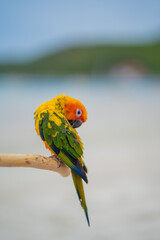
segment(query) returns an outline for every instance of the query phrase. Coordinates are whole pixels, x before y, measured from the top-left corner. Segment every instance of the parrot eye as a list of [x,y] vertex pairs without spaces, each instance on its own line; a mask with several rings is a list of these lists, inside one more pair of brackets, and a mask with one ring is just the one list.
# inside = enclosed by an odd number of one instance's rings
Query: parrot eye
[[81,116],[82,112],[81,110],[77,108],[76,112],[76,116],[79,117]]

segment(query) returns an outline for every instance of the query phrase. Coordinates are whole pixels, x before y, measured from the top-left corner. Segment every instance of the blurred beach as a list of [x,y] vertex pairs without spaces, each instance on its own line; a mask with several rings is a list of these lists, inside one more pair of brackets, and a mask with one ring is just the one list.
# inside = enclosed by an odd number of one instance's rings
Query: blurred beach
[[0,76],[0,107],[1,111],[0,126],[0,153],[33,153],[49,156],[49,153],[40,139],[36,134],[34,127],[34,111],[40,104],[62,93],[76,98],[82,101],[88,110],[88,120],[78,131],[84,143],[84,159],[89,171],[88,176],[89,184],[85,186],[85,191],[91,225],[89,229],[75,191],[71,177],[63,178],[56,173],[50,171],[25,168],[0,168],[0,239],[7,239],[26,240],[31,239],[48,240],[52,239],[61,240],[81,239],[138,240],[159,240],[160,236],[160,116],[160,79],[151,77],[131,78],[122,79],[110,77],[55,77],[7,76]]

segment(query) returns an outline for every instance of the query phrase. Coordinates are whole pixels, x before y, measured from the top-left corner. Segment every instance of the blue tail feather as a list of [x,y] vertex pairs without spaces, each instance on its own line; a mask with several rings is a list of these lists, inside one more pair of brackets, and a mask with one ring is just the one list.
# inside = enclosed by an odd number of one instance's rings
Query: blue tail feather
[[87,184],[88,182],[88,181],[86,173],[82,166],[82,165],[79,160],[74,158],[64,150],[61,151],[70,159],[70,160],[74,165],[74,167],[70,167],[73,171],[79,175]]
[[88,226],[90,226],[90,223],[88,213],[87,207],[85,205],[85,209],[84,209],[87,221],[88,222]]

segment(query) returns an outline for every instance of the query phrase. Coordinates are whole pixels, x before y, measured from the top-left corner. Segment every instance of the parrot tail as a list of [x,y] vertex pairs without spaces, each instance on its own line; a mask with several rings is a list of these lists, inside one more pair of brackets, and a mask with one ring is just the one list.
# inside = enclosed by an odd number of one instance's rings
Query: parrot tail
[[80,176],[75,173],[76,172],[70,171],[72,172],[72,176],[73,180],[76,190],[78,197],[80,201],[81,205],[84,210],[85,214],[88,224],[89,227],[90,225],[90,223],[88,213],[86,202],[84,192],[82,180]]

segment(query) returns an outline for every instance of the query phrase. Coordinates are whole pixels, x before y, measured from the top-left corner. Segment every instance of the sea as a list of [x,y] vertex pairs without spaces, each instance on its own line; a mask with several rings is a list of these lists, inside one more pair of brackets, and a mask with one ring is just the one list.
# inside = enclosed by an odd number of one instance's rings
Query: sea
[[86,198],[91,226],[89,228],[75,191],[71,176],[63,177],[57,173],[51,171],[19,167],[0,167],[0,240],[29,240],[33,239],[44,240],[120,240],[160,240],[160,234],[160,77],[147,76],[149,77],[122,78],[107,76],[63,76],[59,77],[45,76],[30,76],[0,75],[0,153],[19,153],[38,154],[49,156],[49,152],[35,132],[33,113],[40,104],[62,93],[78,99],[85,105],[88,112],[88,120],[77,130],[84,144],[84,160],[88,169],[88,184],[84,184]]

